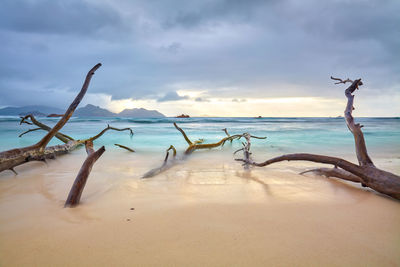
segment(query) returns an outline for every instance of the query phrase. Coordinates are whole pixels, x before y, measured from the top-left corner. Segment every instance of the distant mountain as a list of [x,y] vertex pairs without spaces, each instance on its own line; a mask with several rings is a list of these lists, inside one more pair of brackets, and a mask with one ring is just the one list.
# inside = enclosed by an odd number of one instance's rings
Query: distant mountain
[[38,111],[34,111],[30,112],[25,112],[18,114],[19,116],[34,115],[36,117],[46,117],[46,114],[43,113]]
[[[161,118],[165,117],[163,114],[155,110],[147,110],[143,108],[126,109],[121,112],[117,114],[110,111],[91,104],[89,104],[84,107],[78,109],[74,112],[73,116],[84,117],[122,117],[145,118]],[[7,107],[0,110],[0,115],[19,116],[24,116],[28,114],[32,114],[36,116],[46,116],[50,114],[64,114],[65,110],[60,109],[46,106],[39,106],[31,105],[33,106],[15,107]]]
[[52,107],[36,105],[29,105],[31,106],[17,107],[7,107],[0,109],[0,115],[5,115],[14,116],[32,114],[32,113],[36,115],[37,114],[42,115],[54,113],[60,113],[62,114],[66,111],[61,109]]
[[114,117],[117,115],[114,113],[109,111],[109,110],[98,107],[100,106],[95,106],[91,104],[89,104],[84,107],[78,109],[74,112],[73,116],[84,117]]
[[143,108],[136,108],[132,109],[125,109],[116,116],[123,117],[143,118],[163,118],[166,116],[161,113],[155,110],[147,110]]

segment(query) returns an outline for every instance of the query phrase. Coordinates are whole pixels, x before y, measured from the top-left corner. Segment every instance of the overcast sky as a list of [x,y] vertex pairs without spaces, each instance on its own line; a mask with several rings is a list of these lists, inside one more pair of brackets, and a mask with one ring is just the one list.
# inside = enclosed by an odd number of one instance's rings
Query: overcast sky
[[80,89],[87,71],[98,62],[104,63],[94,77],[82,105],[89,103],[102,106],[116,112],[126,108],[142,107],[157,110],[171,116],[183,113],[193,115],[234,116],[336,116],[343,113],[345,102],[343,85],[336,85],[329,79],[331,75],[350,79],[363,78],[364,85],[356,94],[356,116],[400,116],[400,0],[339,0],[331,1],[309,0],[205,0],[201,1],[179,0],[140,1],[111,0],[0,0],[0,106],[17,106],[39,104],[66,108]]

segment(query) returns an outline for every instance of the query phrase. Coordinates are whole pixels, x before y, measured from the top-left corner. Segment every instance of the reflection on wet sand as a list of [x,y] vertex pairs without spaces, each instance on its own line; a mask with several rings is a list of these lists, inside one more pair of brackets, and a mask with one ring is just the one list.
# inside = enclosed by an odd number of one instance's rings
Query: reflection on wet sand
[[[311,175],[298,175],[303,169],[314,166],[303,163],[278,164],[272,168],[254,168],[247,170],[233,160],[231,152],[221,151],[194,154],[185,161],[150,179],[140,179],[143,173],[161,164],[163,159],[157,155],[128,155],[122,158],[112,152],[105,154],[94,167],[82,196],[82,204],[75,209],[64,209],[63,204],[85,154],[81,152],[68,155],[61,160],[49,161],[48,165],[37,165],[33,168],[23,168],[16,177],[11,174],[0,174],[0,264],[5,265],[185,265],[230,266],[295,265],[299,266],[318,265],[367,265],[392,266],[400,263],[398,248],[400,241],[400,206],[398,202],[342,181]],[[398,167],[390,165],[396,171]]]

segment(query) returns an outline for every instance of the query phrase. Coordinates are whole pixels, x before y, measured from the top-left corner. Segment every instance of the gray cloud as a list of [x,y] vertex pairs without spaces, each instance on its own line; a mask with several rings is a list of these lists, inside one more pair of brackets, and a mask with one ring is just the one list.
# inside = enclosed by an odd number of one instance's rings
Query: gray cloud
[[172,43],[166,46],[162,46],[159,48],[163,51],[168,52],[166,53],[176,54],[182,49],[182,45],[180,43],[176,42],[172,42]]
[[186,99],[190,98],[187,96],[181,96],[176,93],[178,92],[172,91],[174,92],[169,92],[164,95],[164,96],[157,99],[158,102],[174,101]]
[[121,18],[117,12],[103,4],[99,5],[90,4],[84,1],[74,0],[67,1],[57,0],[38,0],[34,1],[22,0],[3,0],[0,12],[0,27],[8,30],[32,33],[70,34],[89,35],[108,27],[115,29],[122,26]]
[[207,99],[202,97],[196,97],[194,100],[197,102],[209,102],[211,101]]
[[235,98],[231,100],[233,101],[231,102],[245,102],[248,100],[244,99],[239,99]]
[[104,65],[96,74],[88,91],[93,94],[100,93],[111,95],[113,99],[133,98],[138,99],[159,99],[160,94],[170,98],[177,97],[176,90],[192,89],[207,90],[208,97],[232,99],[295,96],[343,97],[343,91],[335,89],[329,79],[330,75],[353,78],[362,77],[365,82],[365,94],[377,98],[384,92],[398,96],[400,89],[400,2],[395,0],[357,0],[353,1],[335,0],[328,1],[306,0],[301,2],[293,0],[247,1],[239,0],[187,1],[180,0],[160,1],[118,1],[4,0],[0,11],[0,59],[0,105],[21,105],[26,103],[25,95],[31,104],[42,101],[45,90],[53,90],[46,97],[46,102],[69,103],[64,94],[73,94],[79,89],[88,69],[99,61]]
[[205,26],[206,25],[221,23],[226,21],[232,23],[241,23],[251,21],[256,10],[259,9],[268,8],[280,2],[277,0],[255,0],[251,1],[241,0],[224,0],[220,1],[210,1],[188,2],[191,4],[187,4],[187,1],[177,1],[179,8],[174,12],[169,12],[167,18],[162,21],[162,25],[167,28],[174,27],[192,28]]

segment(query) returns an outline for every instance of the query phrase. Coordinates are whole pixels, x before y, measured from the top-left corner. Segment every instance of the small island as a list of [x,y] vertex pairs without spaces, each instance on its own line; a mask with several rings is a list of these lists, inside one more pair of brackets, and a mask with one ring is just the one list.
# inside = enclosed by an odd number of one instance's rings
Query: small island
[[47,117],[61,117],[65,114],[56,114],[52,113],[52,114],[47,115]]
[[176,116],[176,118],[190,118],[190,116],[186,114],[183,114]]

